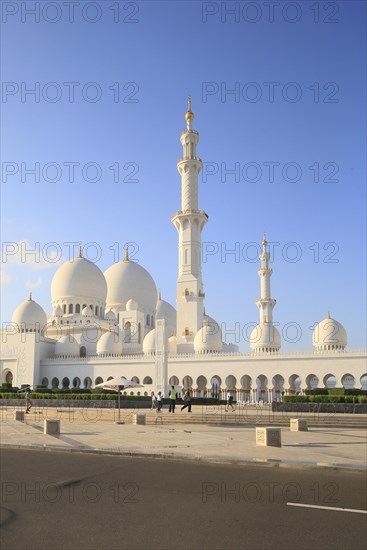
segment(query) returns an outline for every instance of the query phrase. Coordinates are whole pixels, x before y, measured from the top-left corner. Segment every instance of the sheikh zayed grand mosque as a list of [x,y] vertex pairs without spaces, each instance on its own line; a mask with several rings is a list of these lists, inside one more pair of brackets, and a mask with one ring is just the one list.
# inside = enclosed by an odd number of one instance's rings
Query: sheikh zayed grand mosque
[[224,396],[228,389],[236,392],[237,399],[253,402],[261,398],[269,401],[283,394],[293,394],[308,388],[340,386],[360,388],[366,385],[366,351],[347,350],[347,334],[343,325],[329,315],[315,327],[312,338],[314,349],[304,352],[281,353],[281,337],[273,322],[273,311],[276,301],[271,295],[271,279],[270,256],[265,235],[259,260],[260,297],[256,302],[259,312],[259,322],[250,335],[250,352],[239,352],[237,346],[224,343],[218,322],[206,314],[201,262],[201,233],[209,217],[198,205],[198,177],[203,165],[196,151],[200,134],[192,128],[194,116],[190,99],[186,116],[186,130],[179,136],[184,151],[176,166],[181,177],[181,209],[174,213],[171,220],[178,233],[178,250],[179,264],[176,288],[176,308],[162,299],[148,270],[129,259],[128,248],[123,260],[113,264],[103,273],[96,264],[84,258],[81,246],[77,257],[62,264],[54,275],[51,286],[51,301],[52,313],[48,316],[42,307],[30,296],[13,311],[12,322],[2,329],[1,364],[1,380],[19,387],[23,384],[37,385],[42,384],[50,388],[91,388],[121,374],[143,385],[128,394],[150,395],[151,390],[162,391],[166,396],[170,385],[191,388],[194,396]]

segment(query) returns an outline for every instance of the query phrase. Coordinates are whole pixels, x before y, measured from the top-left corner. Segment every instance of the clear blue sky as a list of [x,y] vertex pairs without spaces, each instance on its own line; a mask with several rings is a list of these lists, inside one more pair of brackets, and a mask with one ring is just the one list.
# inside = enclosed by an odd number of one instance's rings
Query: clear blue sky
[[[365,167],[365,2],[319,2],[319,14],[315,10],[315,2],[296,1],[297,9],[281,1],[271,16],[264,2],[257,2],[258,10],[244,2],[237,3],[241,11],[231,15],[224,10],[235,7],[235,2],[113,2],[108,0],[85,7],[86,1],[74,6],[74,22],[64,2],[44,11],[45,2],[40,2],[39,22],[16,2],[2,2],[2,169],[2,240],[43,249],[45,258],[51,261],[53,248],[46,243],[57,243],[65,259],[69,253],[66,242],[97,243],[102,254],[97,263],[103,271],[114,262],[113,243],[137,242],[136,258],[152,274],[165,299],[174,304],[177,272],[177,234],[169,219],[180,206],[180,179],[175,165],[181,154],[180,133],[185,127],[186,97],[191,93],[195,117],[194,126],[200,133],[198,152],[205,164],[206,177],[200,179],[200,207],[210,215],[203,234],[204,250],[219,250],[205,259],[203,270],[207,312],[229,328],[259,320],[255,300],[259,297],[258,262],[251,261],[256,251],[249,243],[260,242],[265,229],[269,242],[277,242],[273,264],[272,292],[278,303],[273,314],[282,332],[291,322],[288,338],[282,349],[311,349],[311,325],[330,314],[345,325],[349,338],[349,348],[365,347],[366,318]],[[57,266],[49,261],[34,262],[31,255],[21,257],[3,256],[2,321],[10,321],[13,310],[32,289],[34,298],[50,313],[50,282]],[[97,163],[102,174],[98,182],[91,182],[96,172],[92,165],[83,176],[82,168],[88,163]],[[40,182],[24,170],[40,164]],[[70,181],[68,163],[76,162],[74,181]],[[112,165],[121,167],[120,180],[115,183]],[[24,92],[39,85],[39,98]],[[269,163],[275,163],[273,182],[269,176]],[[237,166],[238,176],[224,172]],[[56,182],[56,169],[49,162],[62,167]],[[299,340],[293,327],[296,322],[301,331]],[[74,102],[68,99],[74,81]],[[91,102],[96,92],[103,94],[98,101]],[[237,248],[237,257],[224,251]],[[241,350],[249,347],[241,337]],[[93,260],[94,247],[86,251]],[[24,2],[29,10],[36,3]],[[298,262],[288,260],[300,255]]]

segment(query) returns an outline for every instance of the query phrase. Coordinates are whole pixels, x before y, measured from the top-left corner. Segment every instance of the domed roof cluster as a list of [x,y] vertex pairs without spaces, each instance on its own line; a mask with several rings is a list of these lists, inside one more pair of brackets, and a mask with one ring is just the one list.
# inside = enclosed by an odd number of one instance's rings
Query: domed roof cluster
[[221,330],[218,324],[215,320],[208,316],[204,312],[204,317],[203,324],[202,328],[198,331],[194,339],[194,351],[197,353],[205,353],[220,352],[222,349],[222,335]]
[[162,319],[166,319],[167,323],[167,333],[170,337],[176,331],[177,319],[177,314],[175,308],[170,304],[162,299],[159,292],[158,300],[156,306],[156,320]]
[[252,331],[250,337],[250,346],[252,351],[256,353],[277,352],[281,347],[281,338],[279,332],[275,326],[271,323],[264,322],[257,325]]
[[157,299],[157,291],[155,283],[148,271],[138,264],[125,258],[124,260],[114,264],[105,271],[105,277],[107,284],[108,290],[106,299],[108,308],[122,307],[124,310],[129,302],[130,311],[136,309],[138,303],[141,310],[152,312],[155,310]]
[[122,339],[120,331],[116,332],[107,332],[102,335],[99,339],[97,345],[97,355],[121,355],[123,347]]
[[97,301],[101,303],[105,303],[107,294],[107,286],[105,278],[102,272],[96,264],[82,257],[80,252],[79,256],[70,261],[67,261],[58,268],[53,278],[51,285],[51,297],[53,303],[64,299],[73,298],[83,299]]
[[24,325],[27,330],[37,331],[44,330],[47,323],[47,316],[45,312],[41,306],[36,302],[32,298],[32,296],[30,292],[29,299],[21,303],[14,311],[12,318],[12,322],[18,325]]
[[[148,355],[155,354],[156,350],[155,342],[156,340],[156,330],[155,328],[150,331],[147,334],[144,339],[143,344],[143,352]],[[166,336],[166,340],[165,344],[167,352],[169,351],[169,341],[167,335]]]
[[319,323],[315,328],[312,336],[313,344],[318,352],[337,350],[344,350],[347,344],[347,334],[345,329],[341,323],[331,318],[329,313],[327,317]]
[[80,352],[79,344],[74,337],[69,334],[63,336],[56,342],[55,349],[55,356],[79,356]]

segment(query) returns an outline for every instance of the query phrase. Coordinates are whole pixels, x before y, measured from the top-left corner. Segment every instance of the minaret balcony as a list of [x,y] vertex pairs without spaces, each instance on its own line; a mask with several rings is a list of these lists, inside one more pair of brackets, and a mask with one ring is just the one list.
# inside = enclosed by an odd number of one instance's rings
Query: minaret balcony
[[202,159],[200,157],[194,156],[192,157],[186,156],[182,157],[177,161],[177,165],[178,164],[185,161],[197,161],[202,163]]
[[173,221],[177,216],[191,214],[197,215],[199,214],[203,216],[208,220],[209,216],[208,215],[205,211],[201,210],[193,209],[186,209],[184,210],[179,210],[175,212],[171,218],[171,221]]

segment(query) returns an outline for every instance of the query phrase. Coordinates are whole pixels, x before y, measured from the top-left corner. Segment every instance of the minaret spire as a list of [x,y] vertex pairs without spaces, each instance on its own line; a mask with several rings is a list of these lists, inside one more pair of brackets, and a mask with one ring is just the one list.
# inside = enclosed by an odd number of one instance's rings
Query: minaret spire
[[267,250],[267,243],[265,231],[262,242],[262,251],[260,255],[260,260],[261,264],[258,272],[260,279],[260,299],[256,302],[260,312],[260,324],[265,323],[273,323],[273,316],[272,312],[277,300],[271,299],[271,290],[270,279],[272,274],[272,270],[269,266],[270,254]]
[[194,114],[191,110],[191,96],[188,96],[188,109],[185,116],[187,124],[187,131],[192,131],[192,122],[194,119]]
[[191,96],[188,100],[188,109],[185,115],[186,123],[186,130],[181,133],[180,139],[183,149],[182,157],[177,164],[177,168],[181,176],[181,209],[174,214],[171,220],[178,232],[179,238],[178,248],[179,262],[176,297],[177,311],[177,349],[178,353],[192,352],[194,337],[203,324],[203,301],[204,297],[201,264],[201,233],[208,219],[207,215],[203,210],[199,210],[198,201],[198,176],[202,168],[202,162],[195,152],[199,139],[199,133],[191,128],[194,115],[191,109]]
[[251,335],[250,342],[251,349],[256,353],[277,352],[281,346],[281,340],[280,335],[273,323],[273,309],[276,304],[276,300],[271,297],[270,278],[271,280],[272,270],[269,266],[270,254],[267,250],[267,243],[265,231],[262,242],[262,250],[259,257],[261,263],[258,272],[260,279],[260,299],[256,302],[260,315],[260,322]]

